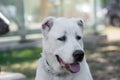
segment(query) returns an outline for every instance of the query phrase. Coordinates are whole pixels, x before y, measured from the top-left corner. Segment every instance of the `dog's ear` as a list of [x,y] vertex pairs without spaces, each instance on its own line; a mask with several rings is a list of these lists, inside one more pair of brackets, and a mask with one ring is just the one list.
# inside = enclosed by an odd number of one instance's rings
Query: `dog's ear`
[[84,27],[84,21],[81,19],[77,19],[77,22],[78,26],[83,27]]
[[42,25],[42,32],[44,37],[47,37],[48,32],[50,31],[54,23],[55,19],[56,18],[51,16],[46,18],[42,21],[41,27]]
[[44,30],[48,31],[52,28],[55,18],[56,17],[49,16],[51,17],[47,17],[47,18],[43,20],[42,25],[42,30]]

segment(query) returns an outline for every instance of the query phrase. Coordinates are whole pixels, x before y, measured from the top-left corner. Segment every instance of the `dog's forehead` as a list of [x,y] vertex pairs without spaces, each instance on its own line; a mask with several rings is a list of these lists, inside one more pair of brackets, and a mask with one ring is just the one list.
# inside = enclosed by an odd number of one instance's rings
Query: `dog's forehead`
[[[54,34],[57,36],[58,35],[64,35],[65,33],[70,34],[74,34],[72,35],[77,34],[81,34],[82,36],[82,27],[78,26],[77,21],[76,23],[75,19],[70,18],[72,19],[66,18],[59,18],[55,20],[53,26],[51,30],[51,34],[53,35]],[[53,32],[54,32],[54,33],[53,33]]]

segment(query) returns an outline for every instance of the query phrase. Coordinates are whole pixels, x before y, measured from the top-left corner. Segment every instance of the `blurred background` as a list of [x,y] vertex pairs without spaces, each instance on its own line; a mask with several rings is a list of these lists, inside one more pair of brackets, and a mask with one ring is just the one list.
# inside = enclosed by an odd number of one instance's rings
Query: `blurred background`
[[12,73],[20,73],[25,75],[26,76],[26,80],[34,80],[36,67],[37,65],[37,60],[40,56],[41,48],[42,50],[41,40],[42,36],[40,28],[41,22],[44,18],[50,16],[61,17],[74,17],[78,18],[78,17],[82,18],[85,22],[84,33],[84,37],[85,49],[87,57],[87,60],[90,66],[90,67],[94,80],[120,80],[120,56],[120,4],[120,0],[0,0],[0,13],[2,13],[10,22],[10,32],[4,35],[0,35],[0,73],[1,77],[9,72]]

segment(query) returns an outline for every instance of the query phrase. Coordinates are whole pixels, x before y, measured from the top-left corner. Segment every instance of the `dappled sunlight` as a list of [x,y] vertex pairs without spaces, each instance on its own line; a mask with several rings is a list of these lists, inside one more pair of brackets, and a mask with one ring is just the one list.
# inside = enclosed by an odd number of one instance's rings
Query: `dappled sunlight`
[[[31,69],[35,69],[36,67],[36,63],[37,65],[36,61],[30,63],[26,62],[23,63],[19,64],[21,63],[13,64],[11,67],[11,68],[16,69],[22,69],[20,70],[29,69],[27,68]],[[21,65],[22,65],[22,66],[21,67]]]
[[103,58],[98,58],[95,60],[101,63],[107,63],[109,61],[107,59]]
[[108,46],[102,47],[97,50],[99,51],[116,51],[120,49],[118,46],[110,45]]
[[90,54],[90,55],[86,57],[89,59],[91,59],[101,63],[107,63],[109,61],[107,59],[103,58],[102,59],[102,54],[100,53],[93,53],[95,54]]
[[113,71],[115,69],[113,65],[108,66],[106,67],[106,71],[109,72]]
[[94,58],[98,58],[102,56],[100,53],[93,53],[95,54],[91,54],[91,55],[87,57],[93,59]]
[[25,61],[27,62],[17,63],[11,65],[1,66],[2,72],[6,72],[7,70],[7,72],[12,70],[13,72],[16,71],[14,72],[19,71],[29,70],[27,71],[31,70],[29,71],[34,70],[35,70],[37,65],[37,61],[29,62]]
[[119,80],[116,78],[112,78],[109,80]]
[[108,35],[107,36],[107,40],[110,41],[120,41],[120,28],[118,27],[107,27],[104,32],[104,34]]
[[94,79],[99,80],[119,80],[120,78],[120,73],[119,75],[120,71],[120,62],[119,64],[120,60],[120,41],[115,41],[117,42],[109,42],[95,43],[97,44],[92,46],[92,42],[91,44],[88,44],[91,46],[85,45],[85,46],[87,53],[87,60],[90,66],[91,71]]

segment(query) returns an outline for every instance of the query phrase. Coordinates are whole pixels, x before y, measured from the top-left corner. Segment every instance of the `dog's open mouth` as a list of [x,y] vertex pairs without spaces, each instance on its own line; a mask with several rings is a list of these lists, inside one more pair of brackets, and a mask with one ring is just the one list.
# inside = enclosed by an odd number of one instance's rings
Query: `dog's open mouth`
[[57,54],[56,57],[58,61],[62,68],[63,66],[65,68],[72,73],[76,73],[80,71],[80,64],[78,62],[72,63],[69,64],[64,62]]

